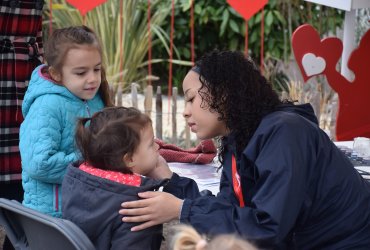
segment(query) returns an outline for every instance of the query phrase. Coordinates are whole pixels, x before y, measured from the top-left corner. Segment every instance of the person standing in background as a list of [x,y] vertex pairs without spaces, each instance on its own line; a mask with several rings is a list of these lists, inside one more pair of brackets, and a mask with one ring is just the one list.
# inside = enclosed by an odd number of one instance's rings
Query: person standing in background
[[19,146],[22,163],[22,183],[24,194],[23,205],[43,213],[58,217],[62,217],[61,205],[62,201],[61,192],[61,184],[68,165],[77,160],[79,153],[75,146],[74,137],[75,126],[78,118],[88,117],[108,106],[112,106],[109,94],[109,85],[106,79],[103,64],[102,46],[98,37],[93,30],[85,26],[73,26],[54,30],[46,43],[44,56],[47,63],[39,66],[34,70],[22,105],[22,112],[24,119],[20,127]]
[[[42,62],[43,51],[42,34],[42,12],[44,0],[2,0],[0,3],[0,197],[17,200],[21,202],[23,199],[23,192],[21,178],[21,162],[18,144],[19,144],[19,127],[23,120],[21,108],[22,103],[32,71]],[[13,249],[10,242],[6,237],[3,249]]]

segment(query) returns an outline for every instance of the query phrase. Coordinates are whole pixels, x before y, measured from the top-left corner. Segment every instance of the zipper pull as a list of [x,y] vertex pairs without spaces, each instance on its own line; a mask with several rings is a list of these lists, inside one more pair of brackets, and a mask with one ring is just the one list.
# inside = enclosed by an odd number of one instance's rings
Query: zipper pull
[[89,107],[86,100],[84,101],[85,103],[86,108],[89,118],[91,118],[90,108]]

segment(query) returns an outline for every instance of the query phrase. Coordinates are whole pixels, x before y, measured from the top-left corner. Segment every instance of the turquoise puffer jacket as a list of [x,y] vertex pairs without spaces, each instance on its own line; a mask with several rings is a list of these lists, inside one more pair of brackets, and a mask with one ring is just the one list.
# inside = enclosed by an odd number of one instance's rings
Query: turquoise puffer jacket
[[73,94],[66,88],[54,83],[44,75],[42,75],[41,70],[46,65],[41,65],[33,71],[28,89],[25,95],[22,107],[24,119],[20,129],[20,148],[22,163],[22,180],[24,192],[24,197],[23,204],[28,207],[56,217],[61,217],[61,184],[68,165],[78,159],[78,153],[74,143],[74,135],[77,118],[82,117],[89,117],[94,113],[102,109],[104,105],[101,98],[98,93],[92,100],[86,101],[80,99]]

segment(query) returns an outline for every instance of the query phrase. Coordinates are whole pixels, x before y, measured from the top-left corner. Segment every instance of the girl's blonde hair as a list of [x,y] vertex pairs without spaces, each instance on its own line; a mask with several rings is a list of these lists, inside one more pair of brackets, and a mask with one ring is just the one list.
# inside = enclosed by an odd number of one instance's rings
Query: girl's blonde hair
[[171,241],[171,248],[169,249],[176,250],[220,250],[218,249],[227,250],[258,250],[253,245],[235,235],[231,234],[220,235],[216,237],[209,241],[204,237],[201,236],[193,227],[186,225],[178,225],[174,227],[175,233]]
[[[83,45],[90,45],[96,47],[102,59],[103,58],[102,51],[102,47],[99,39],[95,32],[91,29],[86,26],[70,26],[72,27],[63,28],[54,30],[47,42],[45,48],[45,52],[44,56],[49,67],[51,67],[55,70],[60,73],[63,66],[63,63],[68,51],[73,48],[78,48]],[[113,106],[109,93],[109,85],[106,76],[105,69],[102,64],[101,73],[101,84],[99,90],[100,95],[104,102],[105,106]]]

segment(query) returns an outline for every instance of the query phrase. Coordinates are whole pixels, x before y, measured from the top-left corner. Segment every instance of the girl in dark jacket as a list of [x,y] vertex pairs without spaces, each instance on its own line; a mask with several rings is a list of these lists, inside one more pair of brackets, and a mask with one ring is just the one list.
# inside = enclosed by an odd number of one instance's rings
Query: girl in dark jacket
[[[312,108],[309,104],[295,105],[287,101],[282,102],[252,61],[239,52],[223,52],[215,51],[204,56],[186,76],[183,82],[183,87],[186,103],[184,115],[191,129],[199,139],[220,137],[220,160],[223,167],[219,194],[215,197],[184,194],[179,188],[177,193],[172,191],[177,197],[167,193],[147,192],[139,194],[144,200],[123,203],[120,213],[124,215],[123,222],[145,222],[132,230],[138,230],[177,218],[182,222],[191,224],[201,233],[212,235],[227,233],[238,233],[263,248],[282,249],[370,249],[370,185],[360,176],[346,157],[319,127]],[[168,186],[179,185],[178,178],[173,175]]]
[[168,166],[158,153],[159,146],[154,142],[153,130],[150,118],[134,108],[111,107],[96,113],[90,118],[81,118],[77,125],[76,140],[78,147],[82,154],[83,162],[69,166],[62,185],[62,193],[63,197],[62,204],[63,217],[77,224],[89,237],[97,249],[151,249],[155,250],[160,248],[162,237],[162,226],[158,225],[139,232],[129,231],[133,224],[129,223],[122,223],[118,210],[122,201],[130,201],[138,199],[137,193],[152,190],[156,190],[167,181],[157,181],[153,179],[145,178],[141,175],[156,177],[163,166],[168,170]]

